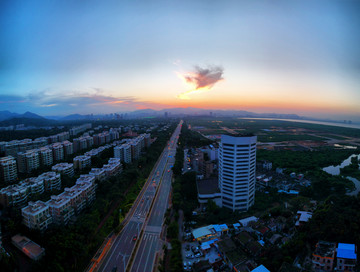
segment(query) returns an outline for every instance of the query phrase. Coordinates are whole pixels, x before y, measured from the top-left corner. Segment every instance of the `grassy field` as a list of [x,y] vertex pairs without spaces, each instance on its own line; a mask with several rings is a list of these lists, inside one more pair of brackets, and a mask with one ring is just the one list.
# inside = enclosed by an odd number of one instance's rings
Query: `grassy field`
[[221,134],[226,132],[223,128],[234,130],[239,133],[252,133],[258,136],[259,141],[264,142],[298,141],[310,140],[313,141],[323,141],[329,138],[338,140],[342,140],[348,137],[360,138],[360,129],[347,128],[314,124],[274,120],[258,120],[235,118],[196,118],[195,117],[186,119],[187,123],[191,125],[194,130],[198,130],[205,135],[217,134]]

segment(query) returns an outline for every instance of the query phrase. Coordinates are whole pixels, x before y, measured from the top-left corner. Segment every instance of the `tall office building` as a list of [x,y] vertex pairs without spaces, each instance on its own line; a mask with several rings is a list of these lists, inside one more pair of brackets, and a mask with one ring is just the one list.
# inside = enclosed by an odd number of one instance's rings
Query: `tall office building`
[[221,140],[219,156],[219,186],[221,193],[221,198],[222,206],[233,210],[246,211],[254,204],[255,192],[255,178],[256,156],[256,146],[257,136],[236,136],[222,135]]

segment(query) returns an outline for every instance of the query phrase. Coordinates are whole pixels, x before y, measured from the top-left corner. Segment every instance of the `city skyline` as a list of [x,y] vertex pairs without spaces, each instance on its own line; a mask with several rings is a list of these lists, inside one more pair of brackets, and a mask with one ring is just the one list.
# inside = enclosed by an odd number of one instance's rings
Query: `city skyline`
[[43,115],[56,115],[122,112],[150,108],[158,110],[176,107],[192,107],[210,109],[244,110],[262,113],[267,112],[288,113],[339,120],[344,119],[360,121],[360,88],[359,65],[360,53],[357,47],[360,37],[358,32],[360,4],[355,1],[279,1],[270,4],[265,1],[229,1],[225,2],[191,1],[175,1],[170,3],[163,1],[144,1],[128,2],[110,1],[105,4],[92,1],[74,3],[29,1],[25,2],[13,1],[0,3],[0,22],[2,26],[0,46],[0,110],[8,110],[21,113],[27,111]]

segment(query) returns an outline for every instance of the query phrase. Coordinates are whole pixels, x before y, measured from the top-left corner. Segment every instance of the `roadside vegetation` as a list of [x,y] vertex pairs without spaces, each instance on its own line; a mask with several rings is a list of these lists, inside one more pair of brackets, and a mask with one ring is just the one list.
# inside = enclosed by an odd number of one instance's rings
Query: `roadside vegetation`
[[[27,236],[35,242],[45,248],[46,254],[40,261],[32,263],[30,271],[83,271],[107,235],[119,226],[120,222],[130,208],[132,204],[142,187],[175,128],[177,124],[172,124],[168,130],[164,131],[155,131],[151,132],[152,138],[156,137],[156,141],[148,148],[144,151],[139,159],[131,164],[125,165],[122,173],[116,176],[107,179],[99,183],[96,193],[96,199],[93,204],[80,214],[74,224],[66,226],[57,227],[53,227],[42,233],[38,231],[30,230],[21,224],[21,215],[19,209],[11,209],[4,214],[2,222],[4,238],[5,244],[10,244],[10,240],[12,236],[19,232]],[[101,163],[109,158],[99,157],[97,161],[96,165]],[[12,216],[8,216],[9,212],[13,212]],[[17,254],[22,254],[19,252],[13,251]],[[67,181],[72,182],[73,178]]]

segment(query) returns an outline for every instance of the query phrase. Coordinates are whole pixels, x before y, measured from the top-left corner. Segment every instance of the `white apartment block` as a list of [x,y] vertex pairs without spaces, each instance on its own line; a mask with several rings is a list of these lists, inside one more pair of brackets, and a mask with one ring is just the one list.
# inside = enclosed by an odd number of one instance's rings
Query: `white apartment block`
[[61,189],[61,178],[60,173],[52,172],[45,172],[36,178],[43,181],[44,185],[46,191],[59,190]]
[[70,188],[65,188],[64,192],[58,196],[69,198],[71,206],[74,208],[76,214],[78,214],[89,204],[95,199],[95,177],[87,175],[81,175],[81,176],[77,181],[75,185]]
[[29,202],[29,205],[21,209],[22,216],[24,225],[31,229],[38,229],[42,231],[48,228],[51,223],[52,223],[52,218],[50,214],[49,207],[47,204],[41,201],[37,201],[35,202]]
[[58,225],[66,225],[74,215],[74,210],[72,206],[71,207],[70,199],[60,194],[60,195],[57,196],[53,195],[50,200],[45,203],[49,206],[49,212],[53,219],[53,222]]
[[67,175],[71,177],[74,175],[74,164],[68,163],[59,163],[53,166],[52,167],[52,171],[54,171],[64,175]]
[[257,136],[236,136],[222,135],[219,152],[219,187],[221,192],[222,206],[233,210],[246,211],[254,204],[255,194],[255,178],[256,156],[256,146]]
[[106,175],[106,176],[110,176],[115,175],[122,172],[122,165],[120,159],[116,158],[110,158],[107,165],[103,165],[102,169],[105,171]]
[[34,169],[36,169],[40,167],[40,156],[38,150],[29,150],[25,152],[19,152],[17,157],[18,161],[17,160],[18,164],[19,172],[22,173],[29,173]]
[[41,162],[41,165],[48,166],[52,165],[53,163],[53,154],[52,150],[46,147],[42,147],[40,148],[39,149],[40,158]]
[[80,170],[91,166],[91,158],[90,156],[82,155],[83,156],[78,156],[73,159],[74,169],[78,169]]
[[15,158],[11,156],[6,156],[8,157],[4,157],[0,158],[0,176],[2,180],[6,183],[14,181],[17,179],[17,164]]
[[118,158],[122,161],[120,162],[131,163],[132,160],[131,147],[129,144],[123,144],[119,146],[116,146],[114,149],[114,157],[116,158]]
[[90,176],[94,176],[97,181],[101,181],[105,179],[106,177],[106,173],[104,169],[102,168],[92,168],[90,172],[89,173]]

